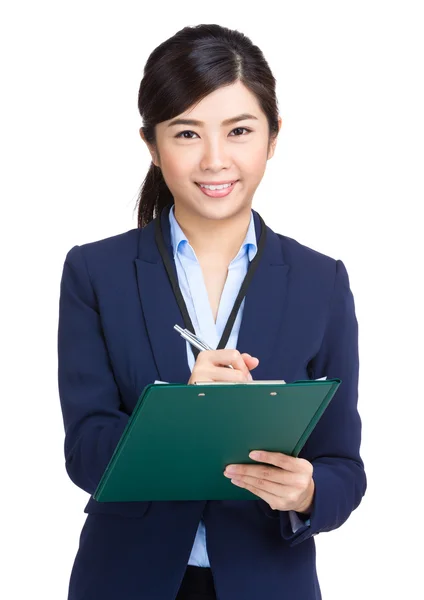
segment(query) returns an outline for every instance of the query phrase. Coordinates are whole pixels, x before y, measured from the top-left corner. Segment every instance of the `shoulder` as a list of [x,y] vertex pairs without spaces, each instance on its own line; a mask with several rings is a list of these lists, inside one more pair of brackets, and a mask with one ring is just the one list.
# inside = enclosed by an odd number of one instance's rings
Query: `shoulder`
[[298,281],[302,281],[310,291],[317,289],[317,285],[321,287],[324,285],[333,290],[337,282],[343,287],[350,288],[349,276],[343,261],[325,254],[303,244],[294,239],[284,235],[276,233],[282,252],[284,263],[289,266],[291,278]]
[[335,271],[336,267],[337,259],[334,258],[305,245],[294,239],[276,232],[276,235],[279,241],[285,263],[295,268],[322,269],[327,270],[329,269]]
[[136,228],[116,235],[74,246],[67,252],[64,263],[64,276],[71,276],[74,280],[82,282],[86,287],[90,283],[96,289],[109,289],[112,281],[114,286],[124,286],[133,273],[134,261],[138,255],[138,249],[141,229]]
[[136,228],[123,233],[118,234],[101,239],[74,246],[68,251],[65,258],[65,262],[73,263],[83,260],[95,265],[106,263],[110,266],[137,256],[140,229]]

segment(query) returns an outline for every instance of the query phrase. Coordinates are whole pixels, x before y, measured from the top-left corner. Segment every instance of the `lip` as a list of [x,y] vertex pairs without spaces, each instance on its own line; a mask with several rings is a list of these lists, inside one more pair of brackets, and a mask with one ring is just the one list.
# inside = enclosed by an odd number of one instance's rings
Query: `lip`
[[222,185],[226,184],[233,183],[237,182],[239,180],[225,180],[227,181],[213,182],[194,182],[198,185]]
[[210,190],[209,188],[203,187],[198,184],[197,185],[200,191],[206,196],[217,199],[226,197],[230,195],[233,191],[237,184],[238,180],[236,180],[226,187],[219,189]]

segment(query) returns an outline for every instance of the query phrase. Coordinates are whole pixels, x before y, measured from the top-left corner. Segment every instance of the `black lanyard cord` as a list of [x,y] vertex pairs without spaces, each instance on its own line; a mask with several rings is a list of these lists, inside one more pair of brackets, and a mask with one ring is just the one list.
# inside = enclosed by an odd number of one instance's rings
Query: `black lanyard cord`
[[[225,348],[231,333],[238,311],[247,292],[247,289],[252,279],[264,250],[266,239],[266,226],[261,216],[258,214],[261,226],[261,229],[257,253],[249,265],[249,267],[241,286],[220,340],[217,349],[221,349]],[[165,245],[161,224],[161,216],[163,211],[169,207],[165,207],[156,218],[155,235],[155,239],[165,267],[166,271],[183,318],[186,329],[196,335],[190,316],[176,277],[170,257]],[[193,354],[196,360],[200,351],[192,346],[191,347]]]

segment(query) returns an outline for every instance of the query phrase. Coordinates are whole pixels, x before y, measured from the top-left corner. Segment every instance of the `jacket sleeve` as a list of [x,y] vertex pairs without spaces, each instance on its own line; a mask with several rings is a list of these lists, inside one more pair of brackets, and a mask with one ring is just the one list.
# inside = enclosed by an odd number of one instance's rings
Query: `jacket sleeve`
[[129,419],[129,415],[120,410],[120,395],[115,381],[103,335],[101,320],[95,295],[81,246],[74,246],[66,256],[60,286],[58,333],[58,373],[59,393],[65,429],[65,440],[64,447],[66,470],[71,480],[79,487],[91,494],[94,492]]
[[358,329],[353,296],[350,289],[347,271],[342,261],[338,260],[336,264],[335,284],[326,328],[320,349],[309,365],[312,379],[323,377],[342,379],[342,383],[299,455],[312,463],[315,494],[309,523],[293,532],[287,510],[279,512],[281,536],[293,546],[318,533],[333,530],[341,526],[348,518],[352,511],[358,507],[366,490],[367,484],[363,462],[360,456],[361,428],[361,420],[357,410],[359,361],[358,352]]

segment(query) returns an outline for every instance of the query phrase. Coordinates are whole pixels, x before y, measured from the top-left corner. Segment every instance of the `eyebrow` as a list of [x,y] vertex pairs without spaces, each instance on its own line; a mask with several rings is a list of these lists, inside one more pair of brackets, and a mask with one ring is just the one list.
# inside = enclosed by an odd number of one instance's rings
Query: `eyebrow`
[[[192,119],[177,118],[171,121],[167,126],[170,127],[177,125],[185,125],[200,126],[204,125],[204,122]],[[237,116],[224,120],[221,125],[229,125],[244,120],[258,120],[258,118],[251,114],[247,113],[243,113]]]

